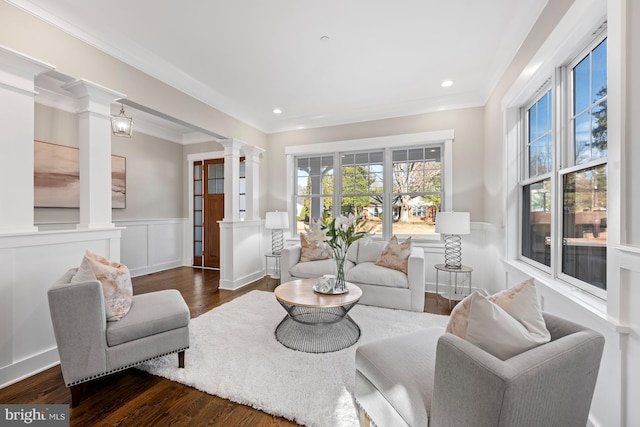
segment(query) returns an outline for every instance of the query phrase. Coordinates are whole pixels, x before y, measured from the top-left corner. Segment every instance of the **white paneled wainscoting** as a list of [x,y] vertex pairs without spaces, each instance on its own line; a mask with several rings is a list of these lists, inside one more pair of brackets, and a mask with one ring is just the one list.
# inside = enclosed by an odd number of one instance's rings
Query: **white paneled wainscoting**
[[47,289],[70,268],[78,267],[86,250],[101,254],[115,260],[120,260],[120,243],[122,228],[108,228],[89,230],[54,230],[12,235],[0,235],[0,388],[36,373],[58,363],[59,359],[49,313]]
[[[186,247],[191,237],[191,231],[188,225],[188,218],[167,218],[165,219],[143,219],[114,221],[115,226],[122,230],[120,262],[128,267],[133,277],[169,269],[185,265],[191,265],[191,259]],[[58,222],[54,223],[43,223],[37,224],[39,231],[64,230],[71,230],[76,228],[76,223]]]
[[191,261],[185,254],[184,247],[191,237],[187,219],[179,218],[175,219],[134,220],[124,221],[115,221],[116,226],[123,227],[121,246],[121,262],[128,267],[133,277],[177,267],[184,265],[191,265]]

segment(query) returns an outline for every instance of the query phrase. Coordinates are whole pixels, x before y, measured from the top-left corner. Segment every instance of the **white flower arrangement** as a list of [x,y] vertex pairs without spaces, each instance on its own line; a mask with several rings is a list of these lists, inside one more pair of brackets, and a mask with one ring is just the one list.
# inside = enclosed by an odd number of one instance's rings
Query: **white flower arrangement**
[[370,244],[372,235],[371,230],[365,230],[364,227],[365,220],[350,213],[348,216],[342,215],[336,218],[329,218],[324,221],[312,219],[309,228],[307,228],[307,237],[311,240],[319,242],[331,248],[336,262],[337,271],[336,286],[339,291],[345,289],[344,268],[344,262],[348,248],[355,242],[361,239],[365,239],[365,244]]

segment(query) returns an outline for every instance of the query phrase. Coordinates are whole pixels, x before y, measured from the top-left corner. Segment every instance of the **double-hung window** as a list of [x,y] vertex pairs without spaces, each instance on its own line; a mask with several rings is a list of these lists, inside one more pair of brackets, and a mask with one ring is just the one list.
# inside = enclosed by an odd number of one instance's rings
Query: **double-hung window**
[[[387,239],[393,234],[425,240],[437,240],[441,237],[435,233],[435,217],[437,212],[452,207],[445,205],[450,202],[450,189],[444,174],[445,154],[451,147],[451,139],[440,139],[416,144],[415,139],[429,138],[430,133],[352,141],[348,150],[343,149],[345,144],[332,143],[318,144],[312,148],[313,154],[296,153],[292,158],[294,181],[292,200],[294,204],[296,232],[304,231],[310,220],[341,214],[353,214],[366,219],[366,226],[373,229],[377,237]],[[307,145],[293,150],[308,150]]]
[[607,40],[603,35],[566,66],[559,69],[554,80],[543,88],[533,100],[522,109],[523,133],[520,191],[521,208],[520,225],[521,258],[552,275],[602,298],[606,298],[607,184]]

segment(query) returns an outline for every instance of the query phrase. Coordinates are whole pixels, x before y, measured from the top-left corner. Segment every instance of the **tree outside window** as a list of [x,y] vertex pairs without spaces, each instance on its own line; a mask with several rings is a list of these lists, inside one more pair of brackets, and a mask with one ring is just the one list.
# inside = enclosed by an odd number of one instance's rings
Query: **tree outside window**
[[[442,202],[441,147],[421,147],[393,151],[392,155],[393,163],[393,189],[392,196],[393,220],[392,233],[402,235],[423,235],[435,233],[435,214],[440,211]],[[414,213],[418,213],[417,217]]]

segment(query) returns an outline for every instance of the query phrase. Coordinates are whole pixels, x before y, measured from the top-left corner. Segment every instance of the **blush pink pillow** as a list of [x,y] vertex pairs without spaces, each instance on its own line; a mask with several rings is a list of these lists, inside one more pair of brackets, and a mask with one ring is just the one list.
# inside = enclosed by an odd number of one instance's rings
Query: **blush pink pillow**
[[306,262],[311,261],[328,259],[333,258],[331,250],[329,247],[325,247],[319,242],[308,239],[306,233],[300,233],[301,251],[300,262]]
[[105,308],[107,321],[118,321],[128,313],[132,304],[133,292],[130,273],[127,267],[117,262],[111,261],[87,250],[80,267],[70,283],[75,283],[90,280],[97,280],[101,283],[105,302]]
[[385,246],[375,263],[377,265],[397,270],[407,274],[408,270],[408,262],[411,252],[411,237],[407,238],[404,242],[398,243],[398,238],[394,235]]

